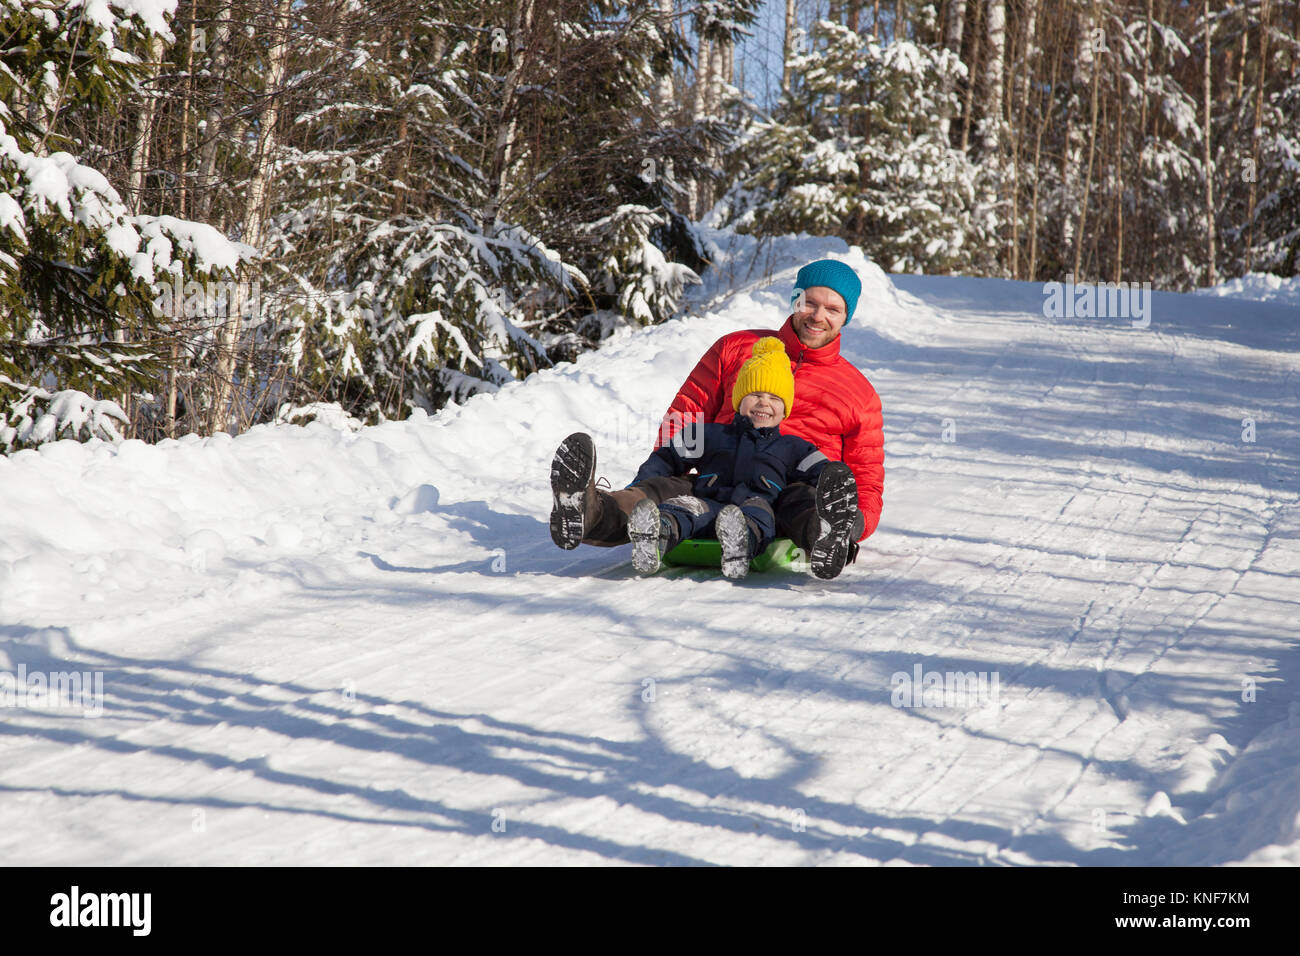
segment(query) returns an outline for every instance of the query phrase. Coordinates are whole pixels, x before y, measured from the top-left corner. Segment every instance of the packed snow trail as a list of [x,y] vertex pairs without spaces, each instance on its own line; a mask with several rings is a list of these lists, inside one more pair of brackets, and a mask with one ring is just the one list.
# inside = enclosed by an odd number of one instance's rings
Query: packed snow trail
[[[1042,286],[992,280],[889,277],[840,243],[802,238],[763,244],[715,233],[718,261],[690,319],[618,335],[599,351],[438,414],[356,431],[327,425],[259,427],[240,437],[117,446],[60,443],[0,460],[0,674],[100,673],[99,707],[10,702],[0,713],[0,862],[33,864],[430,863],[1035,864],[1300,863],[1300,506],[1300,311],[1282,304],[1156,293],[1147,330],[1124,319],[1047,319]],[[632,572],[628,549],[559,551],[548,538],[550,453],[567,433],[585,429],[597,439],[598,472],[622,487],[651,448],[659,417],[698,356],[728,330],[781,324],[795,268],[824,254],[843,256],[863,274],[864,295],[842,345],[883,396],[887,451],[883,522],[855,564],[830,583],[788,570],[728,581],[715,572],[677,568],[646,579]],[[985,673],[984,692],[894,707],[917,674]]]

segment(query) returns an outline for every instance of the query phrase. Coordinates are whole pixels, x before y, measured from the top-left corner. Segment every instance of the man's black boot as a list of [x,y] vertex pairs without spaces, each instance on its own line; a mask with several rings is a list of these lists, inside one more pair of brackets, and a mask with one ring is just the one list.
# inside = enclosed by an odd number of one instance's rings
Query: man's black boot
[[818,528],[809,555],[811,569],[814,575],[823,579],[833,579],[840,574],[849,555],[852,531],[858,514],[856,482],[851,470],[844,463],[832,461],[823,468],[817,484],[816,501]]

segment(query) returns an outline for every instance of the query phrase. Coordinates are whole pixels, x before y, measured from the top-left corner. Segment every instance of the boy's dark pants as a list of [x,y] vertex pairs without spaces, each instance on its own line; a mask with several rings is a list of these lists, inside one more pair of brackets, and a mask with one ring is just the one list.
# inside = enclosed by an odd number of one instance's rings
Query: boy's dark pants
[[[628,543],[627,524],[628,516],[639,501],[646,497],[660,505],[671,498],[692,495],[693,479],[684,475],[648,479],[621,491],[608,492],[589,486],[585,501],[585,526],[588,530],[581,543],[609,548]],[[797,482],[790,485],[779,494],[773,507],[776,537],[789,537],[800,549],[811,550],[820,530],[816,506],[816,489],[809,484]]]
[[[717,499],[708,499],[692,496],[681,496],[669,499],[661,504],[661,511],[670,515],[675,519],[679,533],[679,540],[693,537],[716,538],[715,522],[720,512],[731,502]],[[769,545],[775,537],[775,518],[771,504],[761,497],[753,496],[739,505],[749,530],[750,555],[759,553]]]

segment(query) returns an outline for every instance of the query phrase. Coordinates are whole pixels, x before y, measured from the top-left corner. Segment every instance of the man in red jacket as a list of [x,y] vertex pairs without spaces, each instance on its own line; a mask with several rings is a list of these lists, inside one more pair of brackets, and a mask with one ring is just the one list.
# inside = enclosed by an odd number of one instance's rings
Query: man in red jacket
[[[851,319],[861,292],[861,282],[850,267],[836,260],[818,260],[799,270],[792,299],[794,310],[779,330],[750,329],[723,336],[704,355],[673,399],[661,429],[660,445],[684,429],[688,441],[690,423],[726,422],[732,419],[731,389],[757,338],[772,335],[779,337],[791,361],[797,399],[792,414],[781,425],[782,432],[808,439],[828,458],[848,464],[856,483],[857,509],[840,510],[827,492],[796,482],[783,491],[774,504],[778,534],[789,538],[813,557],[814,573],[831,578],[856,557],[858,544],[877,528],[882,507],[883,481],[883,436],[880,398],[865,377],[840,354],[840,332]],[[663,485],[607,493],[594,488],[595,452],[587,435],[574,436],[561,445],[552,467],[554,502],[551,520],[552,537],[560,547],[573,548],[580,542],[608,547],[627,542],[627,516],[642,497],[660,502],[689,492],[689,479],[662,478]]]

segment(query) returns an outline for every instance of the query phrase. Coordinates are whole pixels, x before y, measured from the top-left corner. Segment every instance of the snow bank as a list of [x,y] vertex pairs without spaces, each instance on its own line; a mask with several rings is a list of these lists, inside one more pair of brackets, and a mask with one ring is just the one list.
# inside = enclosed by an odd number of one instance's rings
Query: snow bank
[[1242,864],[1300,866],[1300,700],[1290,704],[1289,718],[1270,726],[1253,738],[1243,752],[1226,770],[1213,789],[1220,797],[1207,816],[1219,817],[1224,830],[1236,837],[1229,857],[1249,851],[1239,859]]
[[894,341],[914,343],[933,341],[951,322],[950,318],[915,296],[899,289],[880,266],[866,256],[860,246],[850,246],[841,239],[806,235],[787,236],[777,240],[766,240],[725,229],[697,226],[697,231],[712,267],[704,273],[702,286],[687,294],[687,307],[689,314],[770,315],[775,312],[788,316],[796,274],[803,265],[820,258],[837,258],[855,269],[864,287],[848,329],[868,327]]
[[1246,275],[1212,287],[1195,290],[1193,294],[1271,302],[1300,307],[1300,277],[1283,278],[1273,274],[1251,272]]

